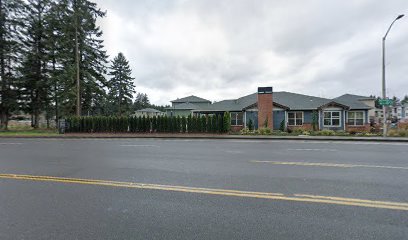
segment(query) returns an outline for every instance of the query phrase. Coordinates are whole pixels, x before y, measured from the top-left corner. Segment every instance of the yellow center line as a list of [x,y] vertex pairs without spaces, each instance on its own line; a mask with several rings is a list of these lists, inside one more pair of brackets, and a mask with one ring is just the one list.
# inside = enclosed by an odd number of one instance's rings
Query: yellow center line
[[240,197],[276,200],[291,201],[313,203],[332,204],[350,206],[354,206],[374,208],[398,210],[408,211],[408,203],[359,199],[327,196],[321,196],[302,194],[287,195],[280,193],[245,191],[223,189],[201,188],[182,186],[151,184],[128,182],[102,180],[73,178],[68,178],[48,176],[25,175],[15,174],[0,174],[0,179],[6,179],[23,180],[49,182],[67,183],[93,185],[128,188],[169,191],[191,193],[195,193],[215,195],[225,196]]
[[315,162],[293,162],[273,161],[265,161],[253,160],[252,163],[268,163],[278,165],[284,165],[305,166],[309,166],[330,167],[351,168],[361,167],[359,168],[376,168],[393,169],[408,170],[408,167],[393,166],[375,165],[371,165],[351,164],[331,163]]

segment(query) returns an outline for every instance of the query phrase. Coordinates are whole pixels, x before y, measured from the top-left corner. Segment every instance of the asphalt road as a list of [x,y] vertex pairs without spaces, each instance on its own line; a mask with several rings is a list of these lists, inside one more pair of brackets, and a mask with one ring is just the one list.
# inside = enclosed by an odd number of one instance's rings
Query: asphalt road
[[0,239],[200,239],[408,239],[408,143],[350,142],[226,140],[109,139],[0,139]]

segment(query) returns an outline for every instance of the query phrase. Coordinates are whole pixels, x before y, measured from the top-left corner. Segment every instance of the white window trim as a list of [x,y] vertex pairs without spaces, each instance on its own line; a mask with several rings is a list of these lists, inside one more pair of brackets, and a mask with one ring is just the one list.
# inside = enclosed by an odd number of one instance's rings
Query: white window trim
[[[348,111],[347,114],[347,120],[346,122],[348,126],[364,126],[366,121],[365,120],[365,112],[363,111]],[[355,112],[353,113],[362,112],[363,114],[363,124],[361,125],[354,124],[352,125],[348,124],[350,118],[349,115],[350,112]],[[355,116],[354,119],[355,124],[357,119]]]
[[[287,112],[287,116],[288,118],[287,117],[288,126],[303,126],[304,122],[304,112],[302,111],[289,111],[291,112]],[[296,117],[296,113],[302,113],[302,123],[301,125],[297,125],[296,122],[297,118]],[[294,125],[290,125],[289,122],[289,114],[291,113],[295,113],[295,118],[294,118],[295,120]]]
[[[342,111],[338,110],[324,110],[323,113],[323,126],[326,127],[340,127],[341,125],[341,117]],[[332,113],[334,112],[338,112],[339,114],[339,118],[338,116],[339,121],[339,125],[326,125],[325,122],[325,118],[324,114],[327,112],[330,112],[331,114],[331,118],[330,116],[331,123],[333,119]],[[336,119],[338,118],[333,118]]]

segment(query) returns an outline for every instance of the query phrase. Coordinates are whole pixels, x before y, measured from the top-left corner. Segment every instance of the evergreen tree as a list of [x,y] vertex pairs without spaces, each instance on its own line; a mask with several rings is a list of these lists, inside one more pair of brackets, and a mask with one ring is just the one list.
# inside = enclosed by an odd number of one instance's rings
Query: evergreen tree
[[223,123],[222,132],[226,132],[225,133],[230,131],[231,127],[231,119],[230,115],[231,116],[229,112],[225,112],[223,116]]
[[182,132],[185,133],[186,131],[187,124],[187,120],[185,116],[182,116],[181,121],[181,125],[182,123],[181,128]]
[[190,115],[188,115],[187,120],[187,132],[190,133],[192,132],[192,116]]
[[[147,95],[148,94],[142,93],[137,93],[135,101],[133,107],[133,111],[135,111],[146,108],[151,107],[152,107],[156,109],[158,108],[150,104],[150,101]],[[163,109],[159,109],[157,110],[163,111]]]
[[18,108],[17,75],[16,69],[19,63],[19,55],[21,47],[19,43],[19,37],[22,26],[21,20],[19,17],[23,9],[23,3],[19,0],[0,0],[0,129],[7,129],[8,125],[8,120],[11,113]]
[[50,0],[28,0],[25,5],[24,24],[26,27],[22,33],[22,41],[24,49],[22,66],[20,71],[22,76],[21,87],[21,96],[24,96],[23,100],[26,104],[24,109],[32,115],[32,125],[35,129],[39,127],[39,116],[43,111],[48,109],[49,97],[49,86],[47,68],[47,46],[46,41],[47,37],[45,29],[46,23],[46,14],[50,9]]
[[65,90],[61,94],[64,100],[63,107],[64,115],[76,113],[75,109],[78,106],[77,99],[79,97],[80,112],[91,115],[102,111],[101,103],[106,96],[104,88],[108,85],[105,78],[107,58],[106,52],[103,48],[102,32],[96,24],[97,18],[105,17],[105,12],[101,11],[96,4],[88,0],[59,0],[58,7],[61,11],[59,16],[59,20],[62,25],[58,44],[61,69],[60,77],[65,80],[61,84],[61,88]]
[[223,115],[219,114],[217,114],[217,132],[222,133],[224,131],[223,126]]
[[208,121],[207,116],[202,116],[201,120],[202,122],[203,128],[203,132],[209,132],[210,130],[209,124]]
[[404,104],[408,103],[408,95],[405,95],[403,99],[401,100],[401,104]]
[[114,106],[114,113],[119,115],[128,114],[131,112],[132,99],[135,92],[135,87],[133,82],[134,78],[130,77],[132,72],[129,66],[129,62],[128,62],[123,54],[119,53],[113,60],[111,64],[111,71],[109,74],[113,77],[108,81],[110,87],[109,94],[110,101],[112,101]]

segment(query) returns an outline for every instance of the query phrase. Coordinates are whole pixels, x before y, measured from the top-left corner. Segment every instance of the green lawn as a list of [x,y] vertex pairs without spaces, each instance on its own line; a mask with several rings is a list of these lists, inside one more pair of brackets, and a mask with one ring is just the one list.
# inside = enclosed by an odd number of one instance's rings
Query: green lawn
[[54,129],[41,129],[23,128],[10,128],[9,130],[5,131],[0,131],[0,136],[51,136],[58,135],[58,132]]

